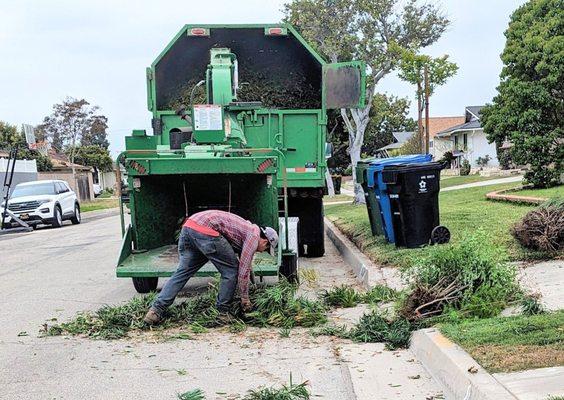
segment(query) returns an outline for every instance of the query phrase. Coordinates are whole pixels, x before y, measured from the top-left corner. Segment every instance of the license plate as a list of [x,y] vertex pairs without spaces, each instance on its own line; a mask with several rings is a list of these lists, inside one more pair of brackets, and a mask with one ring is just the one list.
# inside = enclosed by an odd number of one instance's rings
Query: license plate
[[22,214],[18,217],[22,220],[26,220],[29,219],[29,214]]

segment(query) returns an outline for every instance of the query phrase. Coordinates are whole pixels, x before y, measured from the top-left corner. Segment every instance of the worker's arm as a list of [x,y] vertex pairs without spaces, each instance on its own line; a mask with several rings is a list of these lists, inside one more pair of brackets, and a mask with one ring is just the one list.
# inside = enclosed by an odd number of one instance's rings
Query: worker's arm
[[253,257],[257,249],[259,241],[259,233],[255,231],[256,232],[249,233],[243,244],[240,256],[240,259],[238,275],[238,286],[241,299],[244,303],[249,300],[249,284]]

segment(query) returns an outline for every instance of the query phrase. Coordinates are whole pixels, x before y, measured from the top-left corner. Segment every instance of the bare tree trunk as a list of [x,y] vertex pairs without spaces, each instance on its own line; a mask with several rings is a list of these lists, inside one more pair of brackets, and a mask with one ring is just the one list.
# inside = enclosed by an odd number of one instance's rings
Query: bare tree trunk
[[333,183],[331,175],[328,168],[326,168],[325,178],[329,197],[333,197],[335,196],[335,192]]
[[361,151],[364,140],[364,134],[369,122],[369,114],[372,102],[372,96],[369,97],[368,105],[362,109],[350,109],[349,111],[354,122],[354,126],[348,115],[347,109],[341,109],[341,113],[349,134],[349,153],[351,161],[355,196],[354,203],[357,204],[365,204],[365,199],[364,192],[360,184],[356,180],[356,174],[355,172],[357,164],[361,157]]
[[421,149],[424,148],[423,128],[422,113],[422,99],[421,95],[422,93],[421,82],[417,82],[417,89],[418,111],[418,131],[417,133],[419,141],[419,145]]
[[428,69],[426,64],[424,71],[425,87],[425,146],[424,148],[425,154],[429,154],[429,143],[430,139],[429,126],[429,88]]

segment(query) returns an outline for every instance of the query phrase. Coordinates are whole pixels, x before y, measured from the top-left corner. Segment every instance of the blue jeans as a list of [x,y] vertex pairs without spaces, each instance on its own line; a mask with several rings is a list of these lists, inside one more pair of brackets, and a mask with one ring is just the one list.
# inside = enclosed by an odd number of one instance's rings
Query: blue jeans
[[189,228],[183,227],[179,239],[178,247],[179,255],[179,265],[176,271],[166,283],[157,298],[152,305],[153,310],[162,316],[189,279],[209,260],[215,265],[221,276],[219,291],[216,305],[218,310],[224,312],[229,311],[237,285],[239,261],[230,243],[222,236],[215,237],[203,234]]

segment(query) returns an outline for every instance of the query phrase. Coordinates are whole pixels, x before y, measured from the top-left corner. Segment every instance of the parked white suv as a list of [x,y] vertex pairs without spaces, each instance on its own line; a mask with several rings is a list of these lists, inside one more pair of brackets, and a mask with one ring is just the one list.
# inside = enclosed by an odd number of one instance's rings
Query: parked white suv
[[[8,201],[8,210],[30,225],[34,226],[40,224],[49,224],[54,227],[58,227],[62,226],[64,220],[70,220],[74,224],[79,224],[81,220],[80,211],[80,205],[76,195],[70,188],[66,181],[59,180],[47,180],[22,183],[16,185]],[[10,226],[10,225],[17,226],[17,224],[9,215],[6,216],[5,225]],[[4,203],[0,207],[0,219],[3,211]]]

